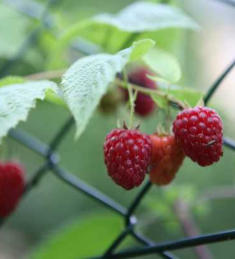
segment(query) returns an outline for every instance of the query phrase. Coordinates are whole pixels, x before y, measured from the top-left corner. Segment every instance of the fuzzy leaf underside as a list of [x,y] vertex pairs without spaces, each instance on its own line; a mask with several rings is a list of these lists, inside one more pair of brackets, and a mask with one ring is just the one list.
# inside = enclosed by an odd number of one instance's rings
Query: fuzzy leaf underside
[[142,40],[132,44],[132,46],[113,55],[109,54],[98,54],[80,59],[71,66],[64,75],[62,79],[61,88],[66,102],[75,119],[77,128],[76,137],[80,136],[84,130],[89,120],[102,97],[106,92],[110,83],[114,81],[117,73],[122,71],[125,66],[129,61],[133,61],[138,59],[148,51],[155,43],[151,40]]
[[45,97],[47,89],[56,90],[57,85],[53,82],[49,81],[44,80],[46,81],[27,82],[19,84],[13,84],[0,88],[0,126],[1,124],[0,131],[0,139],[6,135],[10,129],[14,127],[21,121],[25,121],[27,117],[30,110],[35,107],[37,98],[43,100]]

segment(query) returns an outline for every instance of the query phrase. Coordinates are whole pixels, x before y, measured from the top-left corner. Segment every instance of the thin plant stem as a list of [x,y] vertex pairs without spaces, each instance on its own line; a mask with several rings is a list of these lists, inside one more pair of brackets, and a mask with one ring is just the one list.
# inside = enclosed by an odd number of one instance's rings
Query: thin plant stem
[[[181,110],[187,107],[186,106],[183,102],[182,102],[176,99],[171,96],[167,95],[167,94],[156,89],[151,89],[142,87],[139,85],[131,83],[128,83],[128,84],[132,89],[137,91],[148,95],[151,96],[155,94],[156,95],[158,95],[164,98],[169,101],[170,104],[177,107],[177,108]],[[127,85],[124,82],[124,81],[118,78],[116,78],[117,84],[121,87],[128,89]]]
[[130,83],[129,83],[127,75],[126,70],[124,69],[123,73],[124,79],[123,83],[124,81],[125,88],[127,88],[129,97],[130,114],[129,119],[129,128],[133,128],[134,118],[135,101],[137,95],[137,91],[136,88],[134,93],[133,90]]

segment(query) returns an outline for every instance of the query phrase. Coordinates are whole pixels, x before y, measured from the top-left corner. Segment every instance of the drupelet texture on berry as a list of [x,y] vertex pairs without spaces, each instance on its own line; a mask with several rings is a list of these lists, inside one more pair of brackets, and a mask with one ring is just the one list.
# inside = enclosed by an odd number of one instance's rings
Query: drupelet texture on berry
[[150,181],[158,185],[166,185],[172,182],[176,174],[183,162],[185,155],[183,151],[181,146],[176,141],[174,136],[170,135],[162,135],[154,134],[150,136],[152,144],[152,154],[150,166]]
[[17,164],[12,162],[9,162],[4,164],[0,163],[0,217],[2,218],[6,217],[13,212],[19,201],[23,193],[25,184],[24,175],[24,171],[21,167],[21,166]]
[[119,185],[128,190],[138,186],[142,183],[145,177],[146,172],[150,162],[151,156],[151,149],[152,151],[151,142],[149,136],[138,131],[139,130],[117,129],[113,129],[107,136],[104,145],[104,154],[105,162],[109,176]]
[[[138,67],[128,74],[128,79],[130,83],[136,84],[141,86],[145,88],[153,89],[157,89],[156,84],[154,81],[147,77],[147,75],[152,75],[152,72],[147,69],[148,68],[142,67]],[[155,106],[154,102],[150,96],[139,92],[137,95],[135,103],[135,111],[138,115],[143,116],[147,116],[151,114],[154,110]],[[125,90],[125,98],[127,101],[128,97],[128,92],[129,91]]]
[[219,115],[213,109],[206,107],[196,107],[194,108],[186,109],[179,113],[176,118],[173,124],[173,131],[177,140],[181,145],[186,155],[190,157],[193,161],[197,162],[200,166],[207,166],[219,160],[223,153],[222,149],[223,127],[221,119]]

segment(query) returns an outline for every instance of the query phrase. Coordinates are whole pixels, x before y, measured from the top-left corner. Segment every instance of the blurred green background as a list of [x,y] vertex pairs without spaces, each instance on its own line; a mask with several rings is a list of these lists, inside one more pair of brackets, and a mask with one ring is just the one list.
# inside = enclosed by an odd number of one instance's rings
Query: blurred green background
[[[16,211],[0,231],[0,258],[6,259],[19,258],[30,258],[30,254],[34,251],[53,234],[58,233],[63,226],[75,221],[81,228],[76,235],[71,236],[71,242],[75,245],[77,250],[88,249],[92,249],[92,245],[99,232],[99,218],[106,219],[102,224],[107,227],[106,239],[110,236],[106,242],[111,242],[118,233],[117,229],[122,226],[117,216],[114,221],[118,226],[112,222],[113,212],[103,207],[99,204],[67,186],[56,178],[49,172],[35,189],[26,196]],[[212,196],[220,191],[235,192],[234,153],[225,148],[223,157],[220,162],[207,168],[201,168],[186,159],[184,165],[178,174],[175,182],[168,187],[162,188],[154,186],[150,192],[144,199],[137,213],[139,220],[137,229],[155,241],[173,240],[185,236],[174,212],[174,204],[179,197],[190,205],[191,213],[202,233],[217,231],[234,228],[235,207],[234,198],[221,198],[208,201],[202,198],[211,190]],[[215,1],[187,0],[173,2],[189,12],[201,26],[202,30],[196,33],[186,32],[177,44],[181,47],[176,53],[180,61],[184,77],[182,83],[187,86],[199,88],[205,92],[230,61],[235,51],[235,10]],[[102,146],[106,133],[115,126],[123,111],[119,110],[114,114],[103,114],[98,110],[94,115],[85,132],[78,141],[74,141],[74,130],[70,132],[63,141],[58,151],[61,159],[61,165],[80,178],[127,207],[140,189],[127,192],[116,186],[107,175],[103,160]],[[13,57],[22,43],[30,32],[38,25],[39,21],[31,18],[19,11],[16,2],[20,5],[20,1],[0,1],[0,67]],[[133,1],[129,0],[67,0],[57,2],[50,11],[54,23],[52,29],[55,34],[60,33],[70,25],[95,14],[105,12],[116,12]],[[63,107],[44,102],[38,102],[37,107],[31,112],[27,122],[19,124],[19,128],[23,129],[43,141],[48,143],[70,115]],[[26,75],[47,70],[47,55],[51,40],[48,31],[44,31],[40,36],[39,42],[34,44],[11,70],[9,74]],[[225,134],[235,138],[234,129],[234,104],[233,100],[235,95],[234,84],[235,75],[233,71],[223,83],[210,104],[219,111],[224,121]],[[27,177],[30,177],[43,162],[42,158],[8,137],[3,143],[0,150],[2,159],[11,159],[19,161],[24,164],[27,170]],[[235,250],[234,241],[209,245],[213,258],[234,258]],[[141,122],[141,129],[149,133],[154,131],[157,123],[162,120],[160,112]],[[197,258],[193,249],[187,249],[174,252],[181,258]],[[39,14],[46,2],[23,1],[25,6],[34,3]],[[70,255],[72,249],[69,245],[60,258],[84,258]],[[81,245],[82,239],[89,240],[89,234],[91,243]],[[125,246],[138,245],[130,239]],[[38,256],[38,258],[59,258],[52,255],[48,257]],[[140,258],[158,258],[154,255]]]

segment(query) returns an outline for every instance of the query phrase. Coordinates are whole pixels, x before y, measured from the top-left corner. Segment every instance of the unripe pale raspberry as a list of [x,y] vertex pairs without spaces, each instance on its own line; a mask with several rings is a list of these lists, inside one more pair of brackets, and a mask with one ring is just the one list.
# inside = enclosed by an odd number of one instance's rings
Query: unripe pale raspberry
[[24,171],[19,164],[13,163],[14,162],[9,162],[4,164],[0,163],[0,217],[2,218],[6,217],[13,212],[17,205],[23,193],[25,185],[24,175]]
[[119,185],[128,190],[140,185],[143,181],[149,165],[151,157],[151,152],[152,148],[150,139],[148,135],[141,133],[137,130],[119,129],[113,129],[107,136],[104,145],[104,154],[105,162],[109,176]]
[[152,144],[152,155],[150,167],[150,181],[158,185],[166,185],[172,182],[176,174],[183,162],[185,155],[180,145],[176,141],[174,136],[170,135],[162,135],[154,134],[150,136]]
[[104,114],[110,114],[115,112],[120,104],[123,100],[123,93],[124,92],[120,91],[124,89],[115,88],[107,92],[102,98],[99,105],[99,110]]
[[186,155],[190,157],[193,161],[197,162],[200,166],[206,166],[210,165],[219,160],[223,153],[222,149],[223,137],[223,127],[221,119],[219,115],[213,109],[206,107],[196,107],[194,108],[186,109],[179,113],[176,118],[173,124],[173,131],[177,140],[181,145]]

